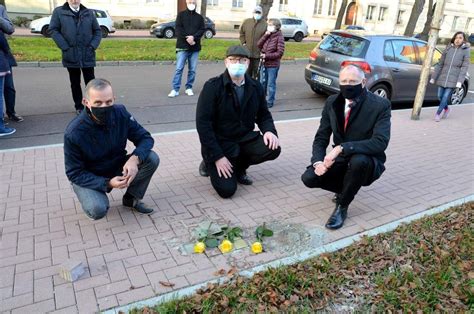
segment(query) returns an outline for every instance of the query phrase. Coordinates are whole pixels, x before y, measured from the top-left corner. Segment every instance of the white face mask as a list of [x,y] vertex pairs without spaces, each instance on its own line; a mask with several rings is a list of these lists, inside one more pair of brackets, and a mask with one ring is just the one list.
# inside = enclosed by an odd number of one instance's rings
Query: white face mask
[[196,5],[194,4],[187,4],[187,6],[188,10],[193,11],[196,9]]
[[254,19],[258,21],[262,18],[262,15],[257,13],[254,13]]
[[247,65],[238,63],[234,64],[230,63],[228,67],[228,71],[231,77],[235,77],[239,78],[245,75],[245,74],[247,70]]
[[267,31],[271,32],[272,33],[276,31],[276,27],[274,26],[267,26]]

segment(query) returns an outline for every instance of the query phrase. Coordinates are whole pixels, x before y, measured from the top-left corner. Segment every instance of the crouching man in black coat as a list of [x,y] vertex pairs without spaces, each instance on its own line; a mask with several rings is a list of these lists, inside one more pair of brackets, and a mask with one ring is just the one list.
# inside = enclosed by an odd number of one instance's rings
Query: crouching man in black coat
[[[237,183],[251,186],[252,180],[246,175],[246,170],[249,166],[276,159],[281,151],[277,134],[271,114],[267,107],[265,92],[261,84],[245,74],[250,62],[250,51],[244,46],[232,46],[227,51],[225,62],[227,69],[224,73],[206,82],[198,100],[196,119],[197,129],[202,147],[202,154],[204,162],[200,167],[200,172],[208,173],[213,187],[222,198],[229,198],[234,194],[237,188]],[[260,131],[254,131],[256,123]]]
[[[114,188],[127,189],[122,200],[122,204],[143,214],[150,214],[154,210],[141,201],[147,189],[151,179],[159,164],[158,155],[152,150],[154,141],[150,133],[143,128],[126,109],[123,105],[114,105],[114,98],[112,88],[109,82],[103,79],[93,79],[87,84],[83,101],[86,108],[67,127],[64,138],[64,151],[66,175],[71,183],[86,215],[93,220],[102,218],[106,215],[109,208],[109,201],[106,194]],[[135,149],[129,156],[126,151],[127,139],[135,145]]]
[[[302,176],[303,183],[310,188],[321,188],[335,193],[336,208],[326,224],[328,229],[338,229],[342,226],[347,216],[348,207],[361,187],[369,185],[379,178],[385,169],[384,164],[386,160],[385,151],[389,143],[391,123],[391,105],[389,101],[373,94],[365,88],[366,81],[364,73],[358,66],[350,65],[340,71],[340,88],[341,92],[328,98],[322,113],[320,125],[314,139],[313,146],[311,164]],[[333,137],[333,149],[326,155],[326,151],[332,133]]]

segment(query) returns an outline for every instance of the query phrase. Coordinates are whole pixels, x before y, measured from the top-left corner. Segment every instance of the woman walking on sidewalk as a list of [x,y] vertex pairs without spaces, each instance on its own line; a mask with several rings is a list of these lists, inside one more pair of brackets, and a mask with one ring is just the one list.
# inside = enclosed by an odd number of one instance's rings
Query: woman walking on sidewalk
[[0,30],[0,137],[10,135],[17,131],[13,128],[6,127],[4,124],[3,115],[3,99],[5,79],[6,75],[10,74],[10,64],[7,57],[9,52],[9,48],[8,43],[3,32]]
[[260,81],[262,84],[268,97],[267,102],[268,108],[273,107],[276,91],[276,81],[280,65],[280,61],[284,53],[285,46],[283,34],[280,30],[281,26],[280,20],[276,19],[269,19],[268,22],[267,30],[260,40],[258,42],[258,46],[261,50],[261,57],[263,60],[262,69],[260,69]]
[[468,70],[470,59],[470,45],[467,41],[464,32],[456,32],[452,38],[450,43],[443,52],[439,62],[435,69],[432,77],[429,83],[438,85],[438,96],[440,103],[435,116],[435,121],[438,122],[443,118],[447,118],[450,112],[450,108],[448,106],[448,101],[452,94],[453,88],[461,88]]

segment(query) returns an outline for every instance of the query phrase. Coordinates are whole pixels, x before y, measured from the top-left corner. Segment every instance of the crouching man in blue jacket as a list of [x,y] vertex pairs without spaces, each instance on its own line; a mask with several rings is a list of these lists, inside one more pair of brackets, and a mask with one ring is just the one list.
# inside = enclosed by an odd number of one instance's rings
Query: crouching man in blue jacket
[[[83,101],[86,108],[67,127],[64,138],[64,150],[66,174],[72,185],[86,215],[90,218],[95,220],[103,218],[109,209],[109,201],[106,194],[114,188],[123,189],[127,188],[122,200],[123,205],[144,214],[152,213],[153,209],[141,202],[147,189],[151,179],[159,164],[159,156],[152,150],[154,141],[149,132],[144,129],[122,105],[114,105],[114,98],[111,83],[104,79],[93,79],[87,84]],[[127,156],[126,145],[128,140],[132,141],[136,148],[131,154]]]

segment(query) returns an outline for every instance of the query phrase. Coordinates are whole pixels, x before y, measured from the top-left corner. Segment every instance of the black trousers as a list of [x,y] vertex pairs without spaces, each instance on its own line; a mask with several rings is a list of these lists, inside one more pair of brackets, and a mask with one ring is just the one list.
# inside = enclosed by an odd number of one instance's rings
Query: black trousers
[[229,198],[236,192],[237,184],[236,174],[243,174],[249,166],[262,163],[266,161],[277,159],[281,152],[281,148],[274,150],[269,149],[264,143],[262,135],[251,141],[240,144],[240,154],[236,157],[227,157],[233,166],[233,172],[231,178],[220,177],[214,162],[206,163],[212,186],[222,198]]
[[260,60],[259,58],[250,58],[250,62],[249,66],[247,70],[247,74],[251,76],[252,78],[256,79],[257,75],[258,68]]
[[86,85],[93,79],[95,78],[94,71],[94,67],[82,68],[71,68],[67,68],[69,74],[70,82],[71,89],[75,107],[76,111],[77,110],[83,109],[82,99],[83,97],[82,93],[81,80],[81,70],[83,75],[85,84]]
[[373,173],[375,165],[373,159],[369,156],[361,154],[356,154],[347,159],[336,160],[332,167],[323,175],[319,176],[315,174],[313,166],[309,166],[303,174],[301,178],[304,184],[310,188],[319,188],[340,194],[338,204],[345,207],[350,204],[361,187],[369,185],[373,182]]

